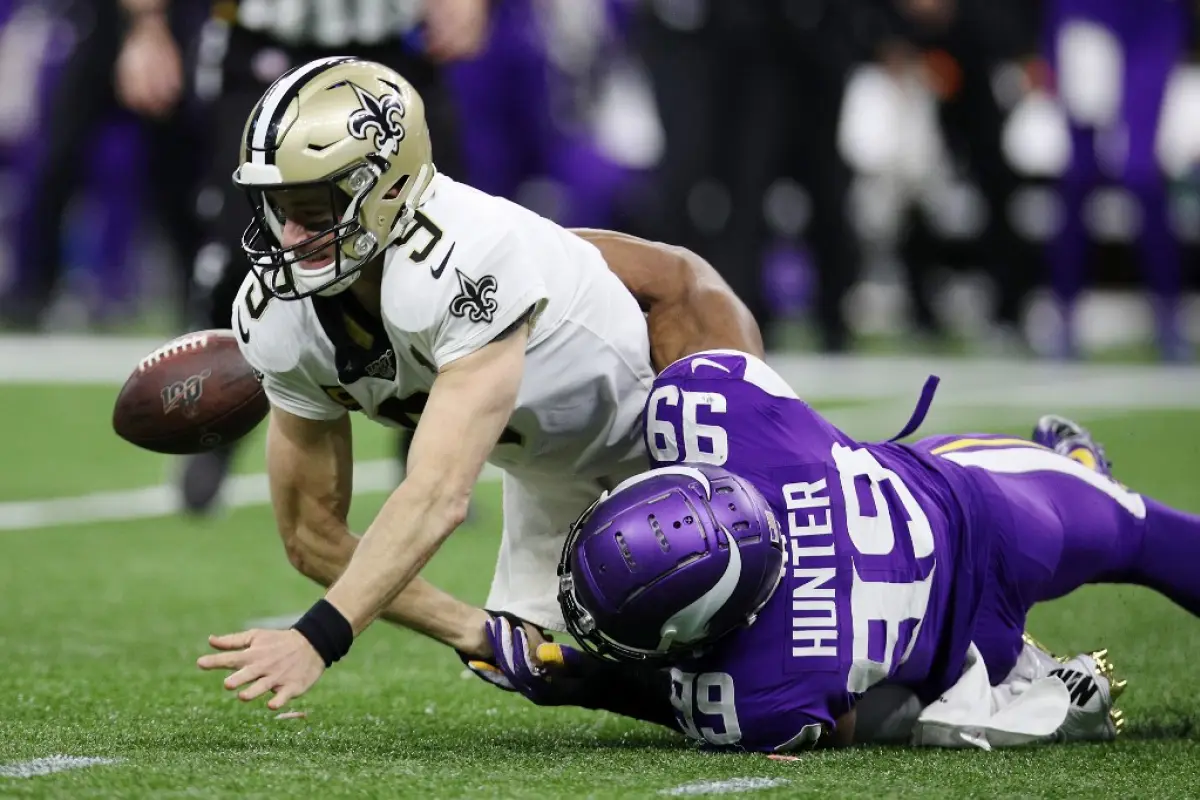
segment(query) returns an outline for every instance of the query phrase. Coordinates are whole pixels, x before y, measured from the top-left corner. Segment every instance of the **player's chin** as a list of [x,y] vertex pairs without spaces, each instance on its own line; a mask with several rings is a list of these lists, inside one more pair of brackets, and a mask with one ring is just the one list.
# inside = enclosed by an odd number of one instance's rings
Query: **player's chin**
[[296,262],[296,266],[301,270],[314,271],[322,269],[330,265],[334,262],[333,255],[325,256],[304,259]]

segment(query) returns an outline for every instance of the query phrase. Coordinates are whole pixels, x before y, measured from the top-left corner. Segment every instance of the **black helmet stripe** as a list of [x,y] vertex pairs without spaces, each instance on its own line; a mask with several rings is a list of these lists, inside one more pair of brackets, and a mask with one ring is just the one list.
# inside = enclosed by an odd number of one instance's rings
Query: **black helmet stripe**
[[357,59],[343,56],[316,60],[289,71],[275,81],[260,101],[254,112],[246,142],[245,161],[256,164],[275,164],[275,141],[280,123],[290,103],[309,80],[330,68]]

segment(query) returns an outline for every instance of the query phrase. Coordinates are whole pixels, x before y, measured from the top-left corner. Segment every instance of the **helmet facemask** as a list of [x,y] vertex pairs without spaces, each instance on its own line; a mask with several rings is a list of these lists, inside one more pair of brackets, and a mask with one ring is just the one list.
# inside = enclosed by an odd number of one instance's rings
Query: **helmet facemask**
[[[326,180],[300,183],[265,185],[242,184],[251,205],[253,217],[243,236],[243,248],[265,289],[275,296],[284,299],[298,299],[315,294],[335,294],[348,286],[378,249],[372,235],[363,231],[356,211],[376,179],[363,167],[354,167]],[[290,218],[311,235],[285,245],[285,227]],[[346,192],[352,177],[362,188],[354,197]],[[368,174],[355,177],[355,172]]]

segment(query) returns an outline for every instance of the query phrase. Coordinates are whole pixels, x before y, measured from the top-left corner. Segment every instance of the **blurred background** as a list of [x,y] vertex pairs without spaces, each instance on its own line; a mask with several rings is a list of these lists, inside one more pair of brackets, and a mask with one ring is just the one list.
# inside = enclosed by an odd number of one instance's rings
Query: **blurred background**
[[942,352],[1074,359],[1082,357],[1188,360],[1200,329],[1195,266],[1200,253],[1200,70],[1193,60],[1195,5],[1185,0],[239,0],[0,0],[0,326],[19,332],[109,332],[157,335],[228,323],[228,304],[246,268],[238,246],[248,206],[229,184],[244,118],[265,87],[287,68],[324,54],[356,53],[395,65],[427,96],[438,166],[453,177],[517,201],[568,225],[610,227],[688,247],[710,260],[753,309],[775,350]]
[[[124,767],[73,771],[58,795],[134,795],[173,790],[216,796],[362,794],[362,786],[396,785],[395,796],[555,795],[583,786],[635,796],[693,779],[740,774],[734,761],[660,757],[630,723],[560,708],[538,713],[463,674],[458,658],[416,635],[376,626],[302,706],[313,718],[276,723],[260,709],[222,701],[214,678],[191,668],[207,633],[292,624],[318,591],[289,565],[274,529],[261,428],[232,449],[182,459],[139,450],[112,434],[112,403],[136,364],[174,333],[228,325],[232,295],[248,268],[239,245],[250,207],[230,183],[245,118],[268,85],[288,68],[325,55],[356,54],[391,64],[423,92],[440,170],[570,225],[609,227],[691,248],[711,261],[752,308],[767,334],[772,366],[832,423],[860,440],[881,440],[901,429],[928,374],[944,379],[922,435],[980,430],[1024,436],[1049,411],[1080,419],[1104,442],[1120,481],[1170,504],[1200,513],[1195,477],[1200,446],[1200,370],[1186,365],[1200,336],[1200,68],[1193,57],[1198,0],[0,0],[0,584],[9,600],[0,616],[0,765],[58,754],[126,759]],[[880,769],[882,755],[804,764],[812,781],[892,795],[961,774],[984,795],[1074,786],[1103,795],[1139,796],[1164,774],[1195,783],[1200,696],[1180,689],[1200,655],[1200,628],[1161,598],[1135,588],[1093,587],[1035,610],[1029,630],[1061,652],[1109,647],[1134,688],[1121,701],[1132,723],[1118,758],[1092,748],[1022,753],[1019,771],[964,770],[956,754]],[[471,603],[484,603],[503,521],[499,471],[484,470],[469,520],[421,574]],[[395,433],[355,414],[353,530],[363,531],[402,475]]]

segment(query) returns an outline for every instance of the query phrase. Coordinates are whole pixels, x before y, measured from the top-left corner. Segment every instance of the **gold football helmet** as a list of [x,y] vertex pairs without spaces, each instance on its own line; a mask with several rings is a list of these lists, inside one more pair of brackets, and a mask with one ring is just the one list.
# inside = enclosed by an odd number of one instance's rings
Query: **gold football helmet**
[[[243,236],[243,248],[266,291],[282,299],[298,299],[315,294],[332,295],[344,290],[358,277],[362,268],[397,239],[406,228],[435,174],[423,102],[416,90],[396,72],[380,64],[349,57],[319,59],[290,70],[272,84],[251,112],[242,137],[242,162],[232,179],[248,193],[255,217]],[[285,233],[289,219],[296,223]]]

